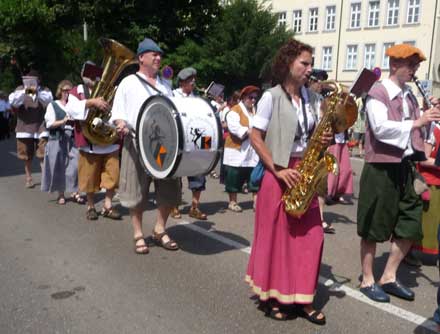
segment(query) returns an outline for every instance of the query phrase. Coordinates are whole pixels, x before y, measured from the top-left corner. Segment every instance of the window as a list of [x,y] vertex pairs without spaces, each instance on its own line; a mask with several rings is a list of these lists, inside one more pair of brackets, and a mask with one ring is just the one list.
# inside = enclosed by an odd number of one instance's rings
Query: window
[[408,6],[407,19],[407,23],[410,24],[419,23],[420,9],[420,0],[408,0]]
[[316,66],[315,65],[315,48],[312,48],[312,67]]
[[322,68],[325,70],[331,70],[332,62],[332,47],[323,47],[323,53]]
[[413,41],[403,41],[403,44],[408,44],[414,46],[416,46],[416,42],[412,40]]
[[286,12],[282,12],[278,13],[278,26],[285,26],[286,24]]
[[330,31],[335,30],[336,12],[336,6],[328,6],[329,7],[326,7],[325,31]]
[[356,69],[357,67],[357,55],[358,49],[357,45],[348,45],[347,48],[347,53],[346,64],[345,68],[348,70]]
[[388,0],[387,19],[386,24],[389,26],[396,25],[398,24],[399,10],[399,0]]
[[378,27],[379,25],[379,17],[380,5],[380,1],[370,1],[369,4],[368,15],[368,19],[367,26],[370,27]]
[[293,12],[293,31],[297,33],[299,33],[301,32],[302,20],[302,11],[300,10],[296,10],[294,11]]
[[314,32],[317,31],[318,27],[318,8],[311,8],[309,11],[309,30],[310,32]]
[[375,44],[366,44],[365,46],[365,50],[364,67],[371,69],[374,67],[375,63]]
[[361,18],[361,3],[352,3],[351,5],[350,24],[350,28],[360,28]]
[[389,69],[389,56],[386,55],[386,50],[395,44],[391,42],[392,43],[384,43],[383,45],[382,62],[382,69],[387,70]]

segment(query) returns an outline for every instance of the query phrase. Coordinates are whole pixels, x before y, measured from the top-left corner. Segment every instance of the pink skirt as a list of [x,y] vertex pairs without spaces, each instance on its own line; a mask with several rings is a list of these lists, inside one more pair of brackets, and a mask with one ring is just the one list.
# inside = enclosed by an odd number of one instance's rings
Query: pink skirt
[[353,178],[351,165],[349,152],[347,144],[337,144],[339,143],[332,145],[328,148],[329,153],[333,154],[339,163],[339,175],[336,176],[332,173],[328,173],[328,195],[331,197],[335,197],[343,195],[353,195]]
[[[262,301],[272,298],[283,304],[311,304],[314,298],[318,278],[323,246],[323,232],[317,198],[314,198],[308,211],[299,219],[293,218],[285,212],[281,198],[285,188],[271,172],[266,171],[257,198],[254,238],[245,280]],[[297,159],[291,159],[288,167],[292,167]]]

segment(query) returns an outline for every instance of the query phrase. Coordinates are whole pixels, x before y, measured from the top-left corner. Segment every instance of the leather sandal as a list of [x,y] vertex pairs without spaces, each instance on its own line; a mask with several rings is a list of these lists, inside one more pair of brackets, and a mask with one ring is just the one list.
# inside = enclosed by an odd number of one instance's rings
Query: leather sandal
[[93,207],[89,208],[88,208],[86,215],[86,218],[89,220],[97,220],[98,218],[98,214],[95,208]]
[[33,188],[35,185],[33,182],[32,178],[28,179],[27,179],[25,183],[25,187],[28,188]]
[[[142,235],[135,238],[134,239],[134,251],[135,253],[140,255],[144,255],[149,253],[149,249],[143,235]],[[144,244],[143,245],[139,245],[136,243],[140,240],[144,240]]]
[[85,199],[78,193],[73,193],[71,196],[71,200],[79,204],[85,204]]
[[[318,310],[314,310],[310,313],[308,313],[302,308],[300,308],[297,314],[310,322],[315,324],[318,325],[324,325],[326,324],[326,320],[325,316],[322,312]],[[324,316],[322,318],[318,318],[319,316],[320,315]]]
[[101,213],[102,216],[108,218],[116,220],[120,220],[121,219],[121,215],[116,209],[112,208],[107,209],[104,207],[103,206]]
[[198,208],[196,208],[192,207],[189,212],[189,216],[196,219],[201,220],[207,220],[207,215],[204,213]]
[[[157,245],[162,247],[167,250],[174,251],[178,250],[179,248],[178,244],[175,241],[170,238],[166,231],[162,232],[163,233],[158,233],[153,230],[152,233],[152,238],[153,240]],[[164,242],[163,239],[166,236],[168,236],[169,240],[168,242]]]

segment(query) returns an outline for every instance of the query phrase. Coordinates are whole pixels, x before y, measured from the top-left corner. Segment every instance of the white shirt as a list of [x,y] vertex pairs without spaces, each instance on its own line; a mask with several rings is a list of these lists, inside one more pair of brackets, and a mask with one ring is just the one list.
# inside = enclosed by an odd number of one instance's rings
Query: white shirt
[[[253,127],[257,128],[263,131],[267,131],[272,114],[273,109],[272,94],[267,90],[262,96],[257,105],[257,114],[254,119],[253,123]],[[301,157],[307,146],[307,140],[308,134],[304,131],[300,139],[294,141],[291,151],[291,156]],[[292,112],[296,112],[299,123],[302,129],[305,129],[305,121],[302,110],[302,98],[299,104],[293,99],[291,99],[293,107]],[[307,118],[307,125],[308,130],[312,129],[315,123],[315,116],[313,113],[309,102],[305,98],[305,107]],[[318,102],[314,109],[319,110],[320,105],[318,100]],[[306,94],[302,88],[302,96]]]
[[181,88],[178,88],[173,90],[173,93],[175,97],[195,97],[195,95],[192,91],[188,94],[184,93]]
[[[88,114],[89,109],[86,106],[86,99],[82,100],[78,99],[75,95],[70,94],[68,98],[68,102],[64,109],[66,112],[72,119],[82,121],[86,119]],[[89,145],[79,148],[81,151],[93,154],[107,154],[115,152],[119,149],[119,144],[112,144],[110,145]],[[84,94],[85,85],[79,85],[77,88],[77,94]]]
[[[126,121],[127,125],[130,129],[135,129],[139,112],[142,105],[150,96],[157,95],[158,93],[148,85],[140,80],[134,74],[128,76],[122,80],[117,89],[113,104],[111,121],[119,119]],[[158,76],[156,82],[155,88],[162,92],[165,96],[173,96],[170,86]],[[139,72],[137,74],[144,78],[146,81],[146,76]]]
[[[15,108],[19,108],[24,103],[25,95],[25,88],[16,90],[9,95],[9,102],[11,106]],[[44,89],[44,90],[39,87],[36,94],[35,99],[37,99],[45,106],[49,104],[53,99],[52,94],[50,90]],[[32,138],[36,139],[44,137],[48,137],[49,135],[48,131],[42,131],[40,134],[36,133],[16,132],[16,138]]]
[[399,95],[402,97],[403,116],[401,121],[388,120],[388,109],[383,103],[371,97],[367,97],[366,109],[369,125],[376,139],[379,141],[399,148],[405,150],[403,157],[408,156],[414,153],[411,143],[411,132],[414,120],[405,120],[406,117],[409,117],[409,108],[405,97],[411,92],[411,88],[406,85],[403,90],[392,81],[389,79],[382,80],[382,82],[391,100]]
[[[255,167],[259,161],[259,157],[253,148],[250,143],[249,136],[243,141],[242,141],[239,149],[225,147],[224,150],[223,162],[225,165],[237,167]],[[240,124],[240,118],[239,114],[233,111],[229,112],[226,117],[226,120],[228,127],[229,132],[234,135],[241,139],[247,134],[248,130],[252,127],[253,121],[255,117],[254,114],[248,112],[244,104],[240,101],[239,106],[243,112],[248,118],[249,122],[249,128],[245,127]]]
[[2,113],[4,118],[9,118],[9,112],[11,108],[11,107],[8,101],[4,100],[0,100],[0,113]]
[[[48,105],[46,109],[45,117],[45,123],[47,128],[49,129],[53,124],[56,120],[56,115],[54,107],[53,107],[52,103],[48,104]],[[53,101],[63,110],[67,113],[66,110],[66,106],[63,105],[60,100]],[[73,127],[69,125],[65,125],[60,128],[62,128],[71,130],[74,128]]]

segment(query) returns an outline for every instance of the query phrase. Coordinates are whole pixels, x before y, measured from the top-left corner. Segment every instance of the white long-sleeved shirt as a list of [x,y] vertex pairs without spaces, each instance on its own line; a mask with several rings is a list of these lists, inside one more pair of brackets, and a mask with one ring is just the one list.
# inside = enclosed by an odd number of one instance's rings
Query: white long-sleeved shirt
[[[226,165],[236,167],[255,167],[259,160],[258,154],[255,151],[251,145],[248,137],[242,141],[239,149],[225,147],[224,150],[223,163]],[[244,104],[240,101],[239,106],[244,114],[248,117],[249,123],[249,127],[242,126],[240,122],[240,117],[238,113],[231,111],[226,115],[226,120],[228,127],[228,131],[232,134],[241,139],[245,136],[253,124],[254,114],[248,112]]]
[[407,95],[411,93],[411,89],[409,86],[405,86],[403,90],[392,81],[389,79],[382,80],[382,82],[391,100],[400,95],[402,99],[403,114],[402,121],[394,121],[388,119],[388,109],[383,103],[371,97],[367,97],[366,109],[369,125],[374,135],[377,140],[404,150],[404,156],[408,156],[414,153],[411,143],[411,132],[414,120],[405,119],[410,116],[409,114],[409,107],[406,101]]
[[[86,100],[79,100],[75,95],[70,94],[68,98],[68,102],[65,107],[66,112],[72,119],[82,121],[86,119],[88,114],[89,109],[86,106]],[[115,152],[119,149],[119,145],[115,144],[110,145],[89,145],[79,148],[79,150],[92,154],[107,154]],[[84,94],[85,85],[79,85],[77,88],[77,94]]]
[[[9,103],[13,108],[18,108],[24,104],[25,94],[26,96],[24,87],[21,89],[17,89],[9,95]],[[47,89],[42,89],[38,86],[37,93],[34,98],[39,100],[44,106],[48,105],[53,99],[51,91]],[[48,131],[43,131],[40,133],[36,133],[16,132],[16,138],[32,138],[36,139],[44,137],[48,137],[49,134]]]

